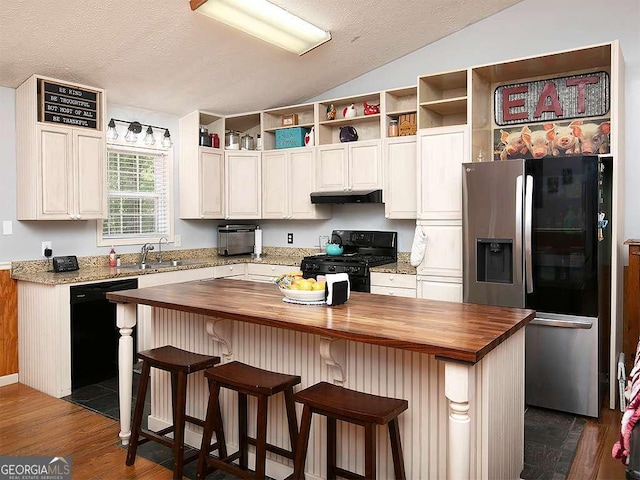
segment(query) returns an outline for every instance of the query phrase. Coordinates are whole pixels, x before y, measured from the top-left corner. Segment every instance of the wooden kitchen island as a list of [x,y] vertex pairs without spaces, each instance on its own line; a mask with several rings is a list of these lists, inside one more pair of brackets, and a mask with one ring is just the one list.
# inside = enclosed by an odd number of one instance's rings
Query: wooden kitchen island
[[[157,346],[168,344],[199,353],[220,355],[224,362],[236,360],[267,369],[302,376],[301,389],[323,380],[373,394],[408,399],[409,409],[399,417],[407,479],[480,479],[519,478],[524,458],[524,326],[534,317],[535,311],[394,297],[353,292],[347,304],[333,307],[285,304],[276,285],[219,279],[198,281],[109,293],[108,298],[118,304],[120,383],[121,440],[128,444],[130,426],[133,344],[131,334],[136,322],[136,304],[154,307],[154,341]],[[364,433],[356,426],[338,424],[338,463],[351,470],[363,472]],[[171,420],[170,381],[165,372],[152,372],[152,407],[148,425],[153,429],[168,425]],[[325,478],[324,420],[315,417],[306,465],[307,478]],[[274,398],[269,407],[268,442],[288,448],[288,436],[282,400]],[[208,390],[202,373],[190,375],[186,414],[204,418]],[[233,392],[224,391],[222,406],[227,439],[232,449],[237,443],[236,401]],[[378,478],[394,478],[386,429],[378,429]],[[292,471],[286,460],[273,455],[267,466],[267,475],[281,479]],[[194,428],[185,436],[187,442],[199,446],[200,432]]]

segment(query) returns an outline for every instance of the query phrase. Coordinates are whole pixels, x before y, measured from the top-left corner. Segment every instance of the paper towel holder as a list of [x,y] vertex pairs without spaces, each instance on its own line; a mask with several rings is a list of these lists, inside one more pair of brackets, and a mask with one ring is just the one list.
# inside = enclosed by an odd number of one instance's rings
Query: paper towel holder
[[259,225],[256,225],[254,235],[254,250],[252,254],[251,253],[252,259],[260,260],[262,255],[263,255],[262,250],[262,230]]

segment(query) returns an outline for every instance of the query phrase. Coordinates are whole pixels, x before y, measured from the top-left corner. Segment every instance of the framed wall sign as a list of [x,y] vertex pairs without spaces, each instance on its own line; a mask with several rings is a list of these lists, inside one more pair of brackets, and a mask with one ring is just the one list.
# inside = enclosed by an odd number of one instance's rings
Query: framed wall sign
[[87,128],[97,130],[101,130],[100,92],[63,83],[40,79],[38,85],[38,121],[43,122],[61,124],[68,126]]
[[607,114],[610,108],[610,81],[607,71],[596,72],[546,79],[537,80],[498,86],[494,92],[494,107],[495,125],[500,126],[527,124],[536,122],[555,121],[582,118],[601,117]]

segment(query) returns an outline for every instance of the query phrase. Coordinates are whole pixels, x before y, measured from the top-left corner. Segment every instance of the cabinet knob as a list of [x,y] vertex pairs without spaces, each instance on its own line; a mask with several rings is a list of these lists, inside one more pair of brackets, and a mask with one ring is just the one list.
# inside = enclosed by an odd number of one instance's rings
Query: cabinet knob
[[393,276],[389,276],[389,281],[393,281],[394,279],[394,277]]
[[81,219],[81,215],[79,214],[77,214],[76,217],[77,220],[80,220]]
[[393,291],[389,291],[388,295],[393,296],[394,294],[394,292]]
[[275,266],[272,266],[271,269],[273,272],[275,270]]
[[230,266],[229,269],[231,271],[233,271],[233,266]]
[[204,215],[202,213],[200,217],[202,219],[204,219]]

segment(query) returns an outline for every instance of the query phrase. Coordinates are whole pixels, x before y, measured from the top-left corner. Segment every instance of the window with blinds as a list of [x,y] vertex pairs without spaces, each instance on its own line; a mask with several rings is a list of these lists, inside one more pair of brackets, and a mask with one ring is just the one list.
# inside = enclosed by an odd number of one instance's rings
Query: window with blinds
[[102,221],[101,235],[103,243],[114,240],[125,239],[133,240],[132,244],[171,235],[171,214],[169,188],[169,155],[165,152],[139,148],[125,149],[108,147],[107,165],[108,217]]

